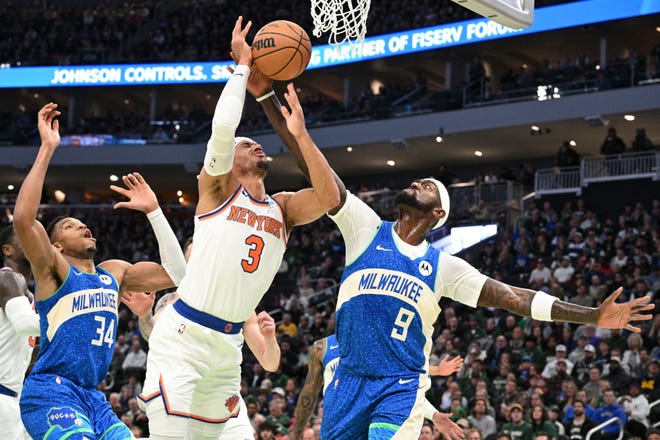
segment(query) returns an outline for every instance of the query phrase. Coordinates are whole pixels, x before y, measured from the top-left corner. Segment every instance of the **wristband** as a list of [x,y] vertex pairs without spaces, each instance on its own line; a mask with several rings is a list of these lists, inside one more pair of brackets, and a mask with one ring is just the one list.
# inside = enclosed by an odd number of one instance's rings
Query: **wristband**
[[537,291],[534,296],[532,300],[531,307],[531,314],[532,318],[537,320],[544,321],[552,321],[551,314],[552,305],[558,299],[555,297],[547,294],[541,291]]
[[437,410],[427,399],[425,399],[424,406],[424,416],[427,420],[433,421],[433,416]]
[[275,94],[274,90],[272,90],[260,97],[256,98],[256,102],[261,102],[269,98]]

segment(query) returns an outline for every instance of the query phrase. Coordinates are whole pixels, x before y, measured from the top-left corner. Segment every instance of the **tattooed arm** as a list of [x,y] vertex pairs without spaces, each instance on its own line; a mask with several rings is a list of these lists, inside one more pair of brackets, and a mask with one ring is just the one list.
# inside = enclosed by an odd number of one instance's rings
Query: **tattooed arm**
[[[553,321],[559,321],[583,324],[592,324],[611,329],[625,329],[639,333],[641,329],[632,325],[631,321],[643,321],[651,319],[653,315],[639,312],[648,311],[654,309],[654,304],[644,304],[651,299],[647,296],[624,303],[615,302],[623,289],[619,288],[603,302],[600,308],[585,307],[559,300],[554,301],[551,310],[551,317]],[[482,287],[477,306],[502,308],[522,316],[531,317],[531,309],[532,301],[537,292],[508,285],[492,279],[488,278]]]
[[291,440],[301,440],[303,432],[311,417],[313,411],[316,404],[317,398],[323,387],[323,369],[322,362],[326,347],[326,339],[322,339],[314,342],[312,351],[308,361],[308,370],[305,382],[298,399],[294,414],[295,423],[292,432]]

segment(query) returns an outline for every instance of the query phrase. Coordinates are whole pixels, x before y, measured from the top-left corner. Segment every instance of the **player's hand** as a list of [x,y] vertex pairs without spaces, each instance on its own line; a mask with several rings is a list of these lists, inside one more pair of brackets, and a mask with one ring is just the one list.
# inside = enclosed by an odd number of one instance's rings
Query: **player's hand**
[[284,96],[291,110],[290,111],[284,106],[281,107],[281,112],[286,122],[289,131],[294,137],[298,137],[306,132],[305,121],[303,111],[294,87],[293,83],[289,83],[287,86],[287,91]]
[[231,50],[233,53],[238,64],[250,66],[252,63],[252,52],[251,48],[246,41],[246,37],[253,23],[249,20],[244,29],[243,27],[242,29],[243,17],[240,15],[236,22],[232,32]]
[[433,423],[435,428],[447,438],[451,440],[460,440],[466,438],[462,428],[451,420],[450,419],[451,413],[443,413],[436,411],[433,416]]
[[432,376],[449,376],[454,373],[460,370],[463,365],[464,360],[460,356],[456,356],[452,359],[448,359],[449,354],[445,354],[441,360],[439,366],[431,366],[429,369],[429,374]]
[[272,317],[266,312],[262,311],[257,315],[257,319],[260,333],[266,338],[274,338],[276,329],[275,323]]
[[655,304],[644,304],[649,302],[651,298],[647,296],[623,303],[617,303],[615,302],[622,292],[621,286],[614,293],[604,300],[598,311],[597,325],[604,328],[613,329],[625,329],[637,333],[641,333],[641,328],[632,325],[631,321],[645,321],[653,318],[653,314],[640,313],[654,309]]
[[41,146],[53,149],[57,148],[60,144],[59,121],[55,118],[61,114],[61,111],[56,110],[58,105],[54,103],[49,103],[42,107],[38,114],[38,129],[41,140]]
[[125,304],[133,313],[139,317],[145,316],[151,313],[154,305],[155,296],[155,292],[148,292],[144,293],[140,292],[133,292],[127,291],[122,294],[121,302]]
[[121,177],[127,188],[123,188],[115,185],[110,185],[110,189],[128,198],[130,201],[118,202],[112,208],[128,208],[148,213],[154,211],[159,207],[157,198],[154,192],[139,173],[135,172]]

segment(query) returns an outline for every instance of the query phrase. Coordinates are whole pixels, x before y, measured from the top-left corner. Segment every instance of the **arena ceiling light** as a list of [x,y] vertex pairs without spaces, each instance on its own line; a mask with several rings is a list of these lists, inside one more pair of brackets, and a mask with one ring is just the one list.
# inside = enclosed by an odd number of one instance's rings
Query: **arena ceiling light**
[[10,183],[7,187],[7,189],[11,191],[15,189],[15,186],[11,184]]
[[569,144],[570,146],[575,147],[577,145],[576,142],[577,141],[571,140],[570,139]]
[[479,150],[475,150],[474,153],[474,155],[478,157],[482,157],[483,155],[483,153]]
[[387,165],[392,167],[396,165],[396,162],[393,160],[389,160],[385,163],[387,163]]
[[177,196],[180,197],[183,195],[183,191],[182,190],[178,190],[176,193]]
[[353,147],[349,146],[346,148],[347,153],[348,152],[352,152],[353,151]]
[[626,114],[625,116],[624,114],[624,119],[629,122],[631,122],[635,120],[635,116],[631,114]]
[[119,181],[118,180],[118,176],[113,174],[109,176],[109,180],[113,182]]

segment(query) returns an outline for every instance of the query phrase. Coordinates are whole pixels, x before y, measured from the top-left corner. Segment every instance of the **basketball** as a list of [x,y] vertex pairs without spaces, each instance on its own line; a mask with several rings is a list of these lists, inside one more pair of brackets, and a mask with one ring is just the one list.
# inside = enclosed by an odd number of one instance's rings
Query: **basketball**
[[268,23],[257,32],[252,47],[254,66],[265,75],[274,80],[288,81],[297,77],[306,69],[311,57],[311,41],[306,32],[297,24],[289,21],[279,20]]

